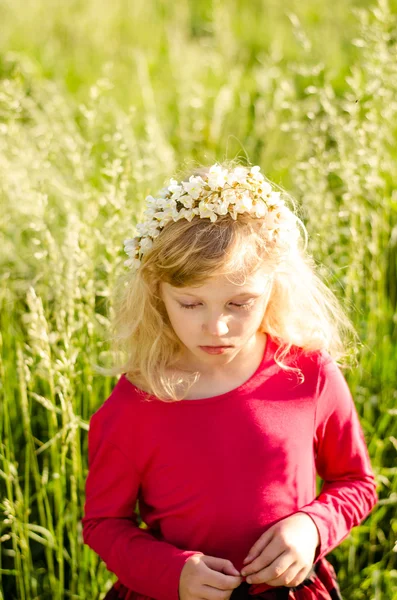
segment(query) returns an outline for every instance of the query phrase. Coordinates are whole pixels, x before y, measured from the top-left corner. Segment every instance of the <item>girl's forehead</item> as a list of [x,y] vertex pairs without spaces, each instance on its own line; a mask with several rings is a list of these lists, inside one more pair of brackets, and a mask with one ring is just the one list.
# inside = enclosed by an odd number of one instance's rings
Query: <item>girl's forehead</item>
[[161,284],[164,290],[179,293],[184,292],[194,294],[223,290],[230,293],[262,293],[266,289],[270,274],[263,271],[246,277],[236,278],[231,279],[224,275],[214,276],[198,286],[187,285],[189,286],[174,286],[165,282]]

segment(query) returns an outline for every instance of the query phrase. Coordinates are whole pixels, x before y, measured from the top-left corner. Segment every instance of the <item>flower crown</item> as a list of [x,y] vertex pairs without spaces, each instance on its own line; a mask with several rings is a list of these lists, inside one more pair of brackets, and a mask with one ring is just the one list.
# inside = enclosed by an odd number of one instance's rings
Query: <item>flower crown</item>
[[136,229],[138,233],[135,237],[124,240],[124,249],[129,258],[123,264],[132,269],[139,268],[143,255],[151,249],[154,240],[167,223],[184,218],[190,221],[197,215],[201,218],[208,218],[214,223],[220,215],[230,214],[235,221],[240,213],[248,213],[256,218],[263,219],[268,235],[269,242],[276,237],[291,245],[300,235],[297,225],[298,219],[285,204],[280,196],[280,192],[274,191],[271,185],[264,179],[259,166],[245,167],[239,166],[229,170],[216,163],[209,168],[208,174],[190,176],[189,180],[178,183],[175,179],[170,179],[168,187],[161,189],[156,198],[150,195],[145,198],[147,208],[143,214],[147,216],[143,223],[137,224]]

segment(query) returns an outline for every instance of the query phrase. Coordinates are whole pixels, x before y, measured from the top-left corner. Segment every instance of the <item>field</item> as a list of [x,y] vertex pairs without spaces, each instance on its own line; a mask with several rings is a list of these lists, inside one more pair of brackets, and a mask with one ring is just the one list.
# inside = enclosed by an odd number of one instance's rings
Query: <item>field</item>
[[111,313],[110,292],[124,267],[123,240],[129,236],[145,196],[158,190],[181,167],[241,156],[262,169],[269,178],[289,191],[298,200],[309,235],[309,250],[321,266],[320,273],[343,303],[361,338],[357,367],[345,373],[361,419],[376,477],[380,502],[368,518],[327,558],[335,565],[345,600],[397,600],[397,353],[397,3],[383,0],[373,4],[367,1],[263,0],[145,0],[67,0],[63,3],[40,0],[0,0],[0,243],[0,347],[0,600],[101,600],[116,578],[82,541],[81,524],[87,463],[88,418],[109,395],[116,380],[97,373],[96,364],[110,366],[112,357],[107,333]]

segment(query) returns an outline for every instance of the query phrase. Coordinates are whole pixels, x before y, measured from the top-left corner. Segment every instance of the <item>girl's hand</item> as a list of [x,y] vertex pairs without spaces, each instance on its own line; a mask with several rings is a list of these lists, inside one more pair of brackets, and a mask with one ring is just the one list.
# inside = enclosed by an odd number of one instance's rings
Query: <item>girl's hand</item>
[[265,583],[272,586],[286,586],[290,587],[299,585],[306,577],[312,567],[317,547],[320,542],[319,534],[315,523],[307,514],[298,512],[276,523],[263,534],[252,547],[244,561],[245,565],[240,572],[243,576],[248,575],[246,582],[256,584]]
[[179,585],[179,600],[228,600],[232,594],[233,590],[241,584],[243,580],[239,572],[229,560],[205,555],[201,552],[189,557],[182,568]]

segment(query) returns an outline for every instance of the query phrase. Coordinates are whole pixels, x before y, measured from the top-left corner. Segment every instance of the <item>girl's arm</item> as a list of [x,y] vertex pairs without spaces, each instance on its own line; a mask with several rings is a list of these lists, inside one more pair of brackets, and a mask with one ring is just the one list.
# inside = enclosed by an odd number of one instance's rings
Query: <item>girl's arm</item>
[[117,575],[122,584],[140,594],[161,600],[178,600],[178,593],[180,574],[187,559],[192,555],[203,553],[182,550],[169,543],[158,540],[152,535],[138,526],[135,509],[140,482],[139,476],[135,466],[113,441],[105,440],[103,433],[106,429],[99,422],[101,418],[96,412],[91,418],[88,439],[88,453],[89,471],[86,483],[86,496],[83,521],[83,542],[93,549],[106,564],[108,569]]
[[323,482],[321,491],[317,498],[299,510],[309,515],[316,525],[320,536],[320,544],[316,551],[314,563],[327,554],[347,537],[351,529],[366,518],[378,501],[375,481],[366,444],[356,408],[346,381],[338,366],[332,360],[322,366],[320,390],[316,410],[314,444],[315,448],[315,460],[317,471]]

